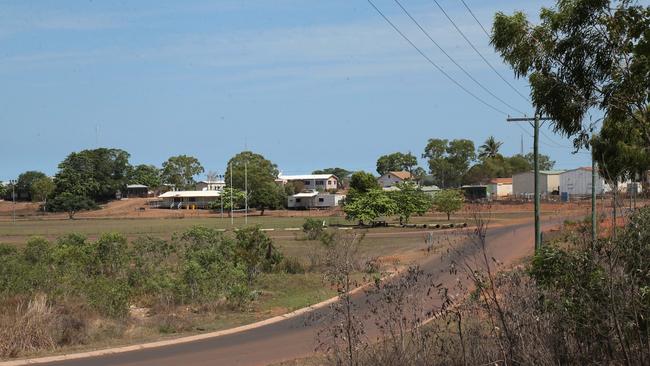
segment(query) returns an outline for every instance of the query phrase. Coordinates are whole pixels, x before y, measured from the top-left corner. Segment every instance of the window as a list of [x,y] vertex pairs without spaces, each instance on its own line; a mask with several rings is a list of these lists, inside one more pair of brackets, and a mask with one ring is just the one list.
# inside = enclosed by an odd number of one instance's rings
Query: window
[[332,180],[328,180],[328,185],[334,185],[334,181]]
[[300,203],[301,202],[301,198],[296,198],[295,201],[296,203]]
[[324,203],[324,198],[319,198],[318,201],[322,203],[323,201]]
[[321,186],[325,184],[324,181],[325,180],[317,180],[316,183],[316,185],[321,185]]
[[310,180],[307,180],[303,181],[303,184],[306,185],[310,185],[311,183],[311,181]]
[[189,200],[189,202],[196,202],[196,197],[190,197]]

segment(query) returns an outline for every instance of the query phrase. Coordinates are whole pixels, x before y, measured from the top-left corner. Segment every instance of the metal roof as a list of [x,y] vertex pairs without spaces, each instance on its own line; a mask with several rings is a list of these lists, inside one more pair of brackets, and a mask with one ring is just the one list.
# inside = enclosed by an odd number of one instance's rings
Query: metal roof
[[209,191],[169,191],[162,194],[157,197],[162,198],[185,197],[219,197],[221,191],[211,190]]
[[125,188],[147,188],[148,190],[148,186],[140,184],[129,184],[125,186],[127,187]]
[[317,196],[320,193],[316,191],[312,191],[310,192],[301,192],[294,195],[291,197],[298,198],[309,198]]
[[284,180],[288,181],[295,180],[306,180],[321,179],[325,180],[334,177],[338,179],[335,175],[331,174],[307,174],[303,175],[282,175],[278,176],[278,180]]

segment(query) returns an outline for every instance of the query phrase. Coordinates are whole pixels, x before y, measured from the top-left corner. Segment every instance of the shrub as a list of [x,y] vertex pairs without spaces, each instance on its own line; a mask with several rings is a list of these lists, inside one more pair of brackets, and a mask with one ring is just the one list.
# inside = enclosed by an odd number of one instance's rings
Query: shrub
[[96,277],[87,283],[84,290],[88,302],[90,306],[104,316],[116,318],[122,318],[128,314],[129,295],[130,293],[127,282],[123,280],[116,280],[100,277]]
[[298,259],[294,257],[284,257],[277,267],[278,271],[290,274],[302,274],[306,272],[304,267],[302,263]]
[[307,218],[302,226],[303,231],[307,236],[308,240],[315,240],[319,239],[322,234],[324,230],[324,226],[322,221],[318,219]]

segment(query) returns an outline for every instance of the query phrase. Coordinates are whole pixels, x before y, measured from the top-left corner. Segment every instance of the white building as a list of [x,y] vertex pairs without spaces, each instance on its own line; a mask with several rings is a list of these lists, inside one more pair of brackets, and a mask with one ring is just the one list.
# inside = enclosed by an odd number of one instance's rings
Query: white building
[[275,181],[283,185],[289,183],[300,182],[303,186],[301,190],[336,190],[338,187],[338,178],[332,174],[317,174],[295,175],[282,175],[281,173]]
[[[563,198],[565,195],[572,196],[583,196],[591,194],[592,186],[592,167],[581,167],[576,169],[566,171],[560,174],[560,191]],[[596,172],[596,194],[602,194],[605,190],[605,183],[603,178],[601,178]]]
[[410,172],[406,171],[391,171],[386,173],[378,178],[377,181],[381,188],[390,188],[395,186],[396,184],[411,180],[412,177]]
[[[534,174],[533,170],[528,172],[524,172],[513,175],[512,190],[513,195],[518,196],[534,195]],[[543,197],[554,193],[559,195],[560,185],[560,174],[564,171],[540,171],[540,192]]]
[[222,191],[225,187],[226,185],[224,180],[203,180],[196,183],[196,190],[203,191]]
[[505,197],[512,195],[513,191],[513,178],[495,178],[488,182],[487,188],[489,196],[493,199],[497,199]]
[[192,208],[203,209],[208,208],[210,203],[219,199],[221,192],[213,190],[205,190],[203,191],[169,191],[158,196],[161,201],[157,206],[161,208],[180,209],[194,209]]
[[345,195],[322,192],[315,190],[307,190],[288,197],[288,202],[287,207],[291,209],[327,208],[338,206],[341,200],[345,199]]

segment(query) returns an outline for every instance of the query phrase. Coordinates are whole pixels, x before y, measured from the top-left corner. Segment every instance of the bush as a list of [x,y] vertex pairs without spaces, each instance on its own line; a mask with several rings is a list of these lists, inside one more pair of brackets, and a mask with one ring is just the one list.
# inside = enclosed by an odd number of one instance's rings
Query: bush
[[303,231],[307,236],[308,240],[316,240],[320,238],[324,230],[324,226],[322,221],[318,219],[307,218],[302,226]]
[[289,274],[302,274],[306,272],[306,271],[303,265],[297,258],[293,257],[284,257],[277,267],[277,270]]
[[88,304],[102,315],[114,318],[122,318],[128,314],[129,302],[129,296],[130,292],[127,282],[122,280],[115,280],[98,277],[85,284],[84,292],[87,298]]

